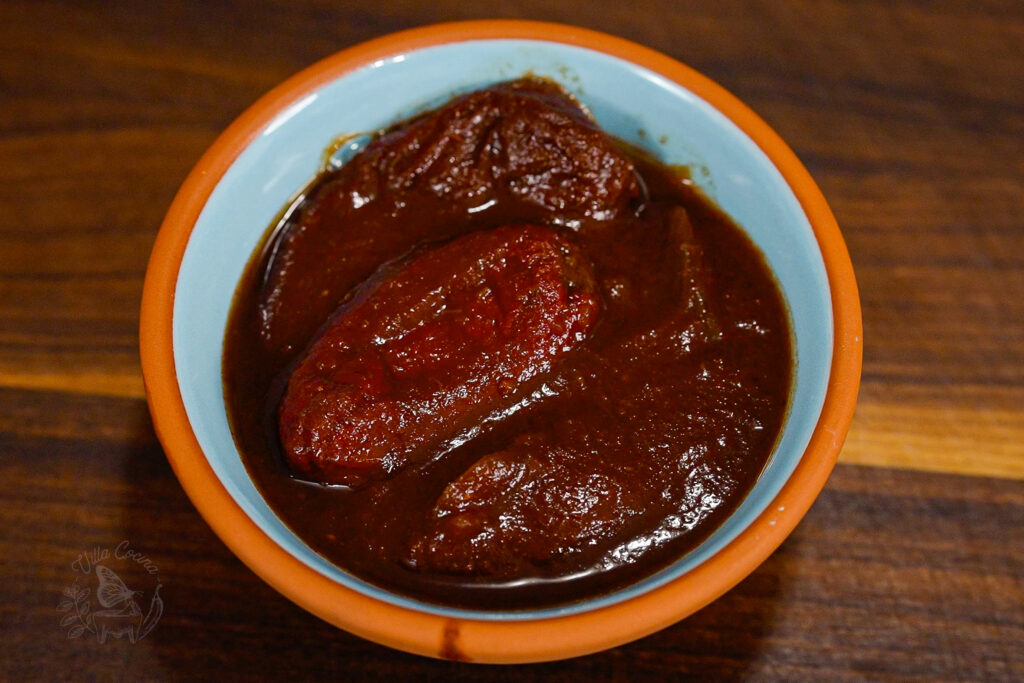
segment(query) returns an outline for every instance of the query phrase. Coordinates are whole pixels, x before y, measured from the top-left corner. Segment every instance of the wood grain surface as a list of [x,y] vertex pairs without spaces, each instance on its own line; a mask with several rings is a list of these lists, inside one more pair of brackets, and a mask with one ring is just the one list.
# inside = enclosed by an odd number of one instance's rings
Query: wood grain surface
[[[1024,680],[1024,88],[1024,3],[987,1],[615,2],[611,0],[437,2],[78,2],[2,0],[0,15],[0,679],[364,679],[827,679]],[[221,130],[260,95],[292,73],[341,48],[395,30],[439,21],[489,17],[527,18],[574,23],[635,40],[690,64],[741,97],[787,140],[818,181],[845,232],[861,289],[866,343],[861,400],[840,464],[813,510],[779,551],[737,588],[701,612],[665,631],[605,653],[554,664],[500,668],[438,662],[390,651],[336,630],[307,614],[261,582],[216,539],[185,497],[157,443],[147,414],[138,365],[138,308],[146,260],[162,217],[185,174]],[[77,553],[127,540],[159,566],[166,612],[152,635],[137,644],[66,638],[57,607]]]

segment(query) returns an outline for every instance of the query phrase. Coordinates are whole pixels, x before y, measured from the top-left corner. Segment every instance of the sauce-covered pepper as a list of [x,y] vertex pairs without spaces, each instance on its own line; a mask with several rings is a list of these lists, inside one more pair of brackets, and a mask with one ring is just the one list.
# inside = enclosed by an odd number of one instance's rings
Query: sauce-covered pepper
[[543,226],[507,226],[473,233],[386,267],[339,311],[292,373],[280,410],[280,433],[286,459],[297,474],[322,483],[356,485],[393,473],[411,461],[428,457],[442,444],[475,427],[485,418],[515,402],[529,381],[548,371],[556,360],[584,341],[598,319],[599,305],[589,264],[569,241]]

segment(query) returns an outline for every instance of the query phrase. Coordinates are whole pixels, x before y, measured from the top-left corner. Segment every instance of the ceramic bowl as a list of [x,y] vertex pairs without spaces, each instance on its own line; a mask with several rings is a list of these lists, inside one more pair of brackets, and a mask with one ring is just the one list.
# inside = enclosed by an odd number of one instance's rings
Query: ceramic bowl
[[[155,428],[181,484],[214,531],[250,568],[287,597],[332,624],[379,643],[424,655],[488,662],[523,662],[564,658],[607,648],[654,632],[702,608],[754,570],[793,529],[817,496],[834,464],[852,416],[860,374],[861,324],[855,281],[844,242],[826,202],[805,169],[777,134],[737,99],[697,72],[663,55],[619,38],[567,26],[526,22],[486,21],[432,26],[399,33],[346,49],[294,76],[259,100],[219,137],[184,182],[163,223],[148,268],[142,305],[141,344],[144,377]],[[249,478],[228,428],[221,379],[222,342],[231,299],[247,260],[280,208],[317,173],[324,149],[338,134],[377,130],[465,91],[528,73],[558,80],[589,108],[606,131],[651,152],[666,163],[690,165],[697,183],[747,232],[765,255],[785,295],[795,332],[796,377],[789,416],[769,464],[744,502],[706,542],[664,570],[622,590],[568,606],[524,612],[491,612],[439,607],[387,592],[345,573],[312,551],[275,516]]]

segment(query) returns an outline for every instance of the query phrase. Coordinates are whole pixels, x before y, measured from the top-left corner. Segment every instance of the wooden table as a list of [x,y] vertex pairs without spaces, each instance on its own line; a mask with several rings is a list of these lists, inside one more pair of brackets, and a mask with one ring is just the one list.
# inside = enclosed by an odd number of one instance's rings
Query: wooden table
[[[585,1],[437,2],[90,3],[8,0],[0,4],[0,659],[0,678],[79,679],[436,677],[445,680],[478,678],[827,678],[1024,679],[1024,88],[1024,4],[1017,2],[651,2]],[[138,307],[146,259],[163,214],[183,177],[220,130],[269,87],[323,56],[375,35],[436,21],[490,16],[522,17],[583,24],[649,45],[694,66],[744,99],[787,139],[819,182],[845,232],[861,287],[866,341],[862,398],[841,462],[810,514],[777,553],[729,594],[684,622],[638,642],[590,657],[530,667],[495,668],[440,662],[394,652],[336,630],[299,609],[252,574],[215,537],[184,496],[151,429],[140,379],[137,342]],[[124,540],[159,569],[165,611],[156,629],[141,642],[66,637],[62,590],[77,577],[72,562],[87,548],[114,550]]]

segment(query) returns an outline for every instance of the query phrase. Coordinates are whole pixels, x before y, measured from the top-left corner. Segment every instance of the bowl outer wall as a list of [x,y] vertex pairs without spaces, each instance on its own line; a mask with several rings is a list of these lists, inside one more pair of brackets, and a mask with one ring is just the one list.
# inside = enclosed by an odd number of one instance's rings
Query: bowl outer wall
[[[160,229],[147,270],[142,302],[140,338],[144,382],[155,429],[181,485],[208,524],[244,563],[285,596],[324,620],[370,640],[421,655],[499,663],[533,662],[572,657],[612,647],[657,631],[700,609],[742,580],[772,553],[802,518],[824,485],[840,450],[853,415],[861,369],[862,339],[860,307],[852,266],[838,226],[821,192],[791,150],[771,128],[734,96],[687,66],[647,48],[613,36],[564,25],[517,21],[474,21],[430,26],[397,33],[343,50],[297,74],[267,94],[245,112],[215,141],[183,183]],[[488,39],[523,39],[575,45],[630,61],[679,84],[714,106],[757,144],[785,178],[807,216],[822,253],[832,301],[834,332],[832,363],[824,405],[807,449],[786,484],[765,511],[718,554],[669,584],[613,605],[567,616],[521,621],[497,621],[444,617],[386,603],[335,583],[297,560],[264,534],[236,503],[213,472],[192,431],[177,384],[172,345],[172,312],[177,275],[192,228],[214,187],[240,153],[280,111],[289,104],[342,75],[387,57],[441,44]]]

